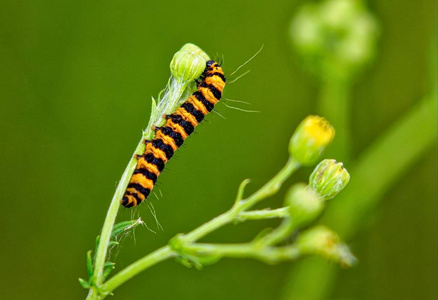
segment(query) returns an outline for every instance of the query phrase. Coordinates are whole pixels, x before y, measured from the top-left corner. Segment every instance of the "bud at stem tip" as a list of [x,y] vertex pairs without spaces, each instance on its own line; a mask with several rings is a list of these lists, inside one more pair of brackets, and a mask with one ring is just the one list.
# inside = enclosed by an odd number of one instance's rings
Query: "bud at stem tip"
[[290,155],[302,165],[307,166],[314,164],[318,159],[327,146],[332,140],[335,134],[335,130],[325,118],[318,116],[310,115],[300,123],[290,141],[289,148]]
[[176,52],[170,64],[170,68],[172,76],[180,83],[187,83],[192,81],[200,77],[206,66],[206,62],[209,60],[209,56],[201,49],[195,45],[188,43],[183,46],[178,52]]
[[287,192],[285,201],[285,205],[289,207],[289,213],[291,220],[295,227],[301,227],[306,225],[312,221],[322,212],[324,205],[322,201],[314,191],[310,189],[304,184],[300,183],[295,185]]
[[344,189],[350,180],[350,176],[347,170],[343,166],[343,164],[332,159],[326,159],[321,162],[317,166],[312,173],[309,179],[309,185],[322,199],[327,200],[334,198],[338,193]]

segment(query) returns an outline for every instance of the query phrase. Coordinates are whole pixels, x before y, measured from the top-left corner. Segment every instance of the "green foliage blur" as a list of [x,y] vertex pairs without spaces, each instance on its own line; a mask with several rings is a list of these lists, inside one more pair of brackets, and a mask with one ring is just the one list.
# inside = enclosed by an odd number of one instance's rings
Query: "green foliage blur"
[[[264,44],[264,50],[241,71],[251,69],[251,73],[225,88],[224,97],[250,102],[251,106],[235,103],[230,105],[262,111],[258,113],[246,113],[218,104],[217,109],[224,119],[213,113],[169,163],[160,178],[152,202],[164,231],[159,231],[147,206],[122,211],[118,221],[142,216],[155,234],[145,228],[138,227],[134,236],[127,236],[111,254],[116,263],[116,272],[135,260],[165,244],[177,233],[189,231],[228,209],[232,204],[239,183],[245,178],[253,179],[247,192],[253,191],[277,172],[287,158],[288,141],[298,123],[309,114],[314,114],[319,83],[303,70],[291,48],[288,35],[290,19],[304,1],[184,1],[35,1],[2,1],[0,8],[0,50],[1,194],[0,225],[2,236],[0,251],[0,299],[84,299],[87,292],[78,285],[77,277],[86,277],[86,252],[94,246],[95,237],[99,232],[116,185],[149,119],[151,96],[156,96],[165,85],[169,75],[169,63],[174,53],[186,42],[195,43],[215,59],[225,58],[224,71],[229,74],[250,57]],[[436,299],[437,261],[437,168],[436,147],[432,147],[387,194],[357,236],[348,242],[359,260],[357,267],[342,271],[335,287],[333,299]],[[357,78],[352,93],[352,153],[358,154],[389,126],[407,112],[430,90],[429,61],[432,38],[436,33],[436,3],[432,1],[387,1],[368,1],[368,7],[379,19],[382,32],[374,63]],[[157,265],[136,277],[115,291],[115,299],[280,299],[294,263],[269,266],[257,261],[225,259],[201,271],[185,268],[171,260]],[[280,222],[273,220],[227,227],[204,240],[219,242],[249,241],[261,228]],[[306,181],[313,168],[300,170],[289,182]],[[269,201],[271,207],[280,206],[286,189]],[[336,137],[331,147],[336,149]]]

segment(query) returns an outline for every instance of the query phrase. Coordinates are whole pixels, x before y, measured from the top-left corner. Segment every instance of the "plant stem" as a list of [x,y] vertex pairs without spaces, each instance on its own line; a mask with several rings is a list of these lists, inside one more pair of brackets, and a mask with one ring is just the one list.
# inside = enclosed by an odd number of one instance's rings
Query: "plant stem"
[[399,121],[377,139],[377,141],[361,154],[352,168],[352,177],[350,184],[328,208],[322,219],[325,224],[329,225],[345,239],[350,239],[357,231],[369,212],[374,208],[387,190],[404,175],[407,170],[421,157],[426,150],[436,143],[437,137],[436,121],[437,117],[437,100],[436,95],[430,95],[421,101]]
[[154,265],[171,257],[178,256],[169,246],[165,246],[161,248],[138,260],[122,270],[103,284],[101,288],[104,293],[109,293],[118,287],[125,282],[144,270]]
[[283,218],[289,215],[288,211],[288,207],[284,207],[280,208],[271,210],[270,209],[242,212],[238,214],[238,217],[239,221],[253,220],[268,219],[279,218]]
[[[295,160],[289,159],[285,166],[269,181],[256,192],[246,199],[237,202],[230,210],[206,223],[189,233],[181,237],[187,246],[221,227],[234,221],[238,220],[240,214],[254,205],[261,200],[272,195],[279,190],[284,181],[291,176],[294,171],[298,169],[299,165]],[[94,287],[90,289],[90,292],[87,298],[88,300],[103,299],[115,289],[128,280],[151,266],[169,258],[179,255],[169,247],[171,246],[165,246],[149,254],[133,263],[115,275],[102,285],[98,285],[100,292]],[[123,196],[124,188],[120,194],[116,193],[110,207],[104,226],[105,232],[111,234],[111,230],[119,204],[119,199],[116,195]],[[283,260],[293,256],[292,250],[288,249],[282,249],[277,252],[277,256]],[[107,246],[102,250],[100,246],[105,242],[102,239],[98,249],[98,254],[105,257]],[[269,260],[267,252],[261,255],[254,255],[254,257],[265,260]],[[130,163],[125,171],[126,175],[135,168],[135,160],[131,171]],[[275,214],[284,214],[283,209],[275,210]],[[122,184],[125,174],[124,174],[118,188],[121,186],[125,188]],[[254,218],[255,214],[252,211],[249,215]],[[136,151],[141,151],[142,148],[137,147]],[[131,176],[127,176],[126,186],[130,177]],[[118,204],[113,204],[115,198]],[[109,239],[109,235],[106,245],[108,245]],[[95,271],[97,271],[97,261]],[[143,145],[140,142],[139,146]],[[275,251],[271,249],[268,251]]]
[[294,226],[293,222],[289,219],[284,219],[282,224],[277,228],[272,231],[261,238],[255,243],[259,244],[272,246],[280,242],[293,231],[295,226]]
[[328,119],[332,125],[336,128],[335,146],[328,149],[326,155],[334,157],[339,161],[348,162],[350,157],[350,122],[349,116],[351,115],[350,110],[350,82],[345,79],[335,77],[326,80],[323,82],[320,94],[318,112],[322,116]]
[[225,225],[232,222],[234,214],[233,209],[231,209],[225,213],[222,214],[206,223],[205,223],[196,229],[191,232],[187,234],[183,237],[186,242],[190,243],[198,240],[212,232]]
[[292,260],[297,258],[300,256],[300,252],[295,246],[275,247],[268,247],[258,248],[251,244],[199,244],[189,245],[185,248],[199,256],[205,255],[209,255],[222,257],[245,258],[249,257],[261,260],[267,263],[275,263],[286,260]]
[[261,200],[266,198],[274,194],[278,191],[285,180],[299,167],[299,163],[292,159],[289,159],[285,166],[269,181],[257,191],[246,199],[236,202],[234,206],[227,212],[217,217],[206,223],[184,236],[185,241],[190,242],[196,241],[219,228],[235,220],[238,214],[248,209]]
[[112,230],[120,206],[120,202],[126,189],[130,179],[135,169],[137,162],[136,156],[144,154],[145,148],[144,140],[151,139],[155,133],[152,129],[154,125],[159,125],[163,120],[162,115],[167,114],[174,110],[178,105],[180,99],[189,83],[187,82],[179,82],[174,78],[172,76],[168,83],[165,94],[159,102],[157,107],[153,111],[147,127],[144,131],[142,137],[135,150],[133,155],[128,164],[116,189],[106,216],[100,237],[96,254],[94,270],[93,276],[94,284],[98,287],[103,283],[103,272]]
[[99,244],[97,249],[94,270],[94,279],[95,285],[99,286],[103,280],[103,271],[109,243],[110,241],[112,229],[117,215],[118,210],[120,206],[120,201],[122,198],[136,165],[137,161],[135,156],[144,152],[145,147],[143,141],[143,136],[136,148],[133,156],[129,162],[123,174],[112,199],[105,220],[99,240]]
[[[414,163],[426,150],[436,143],[437,137],[436,123],[437,117],[437,101],[436,94],[432,93],[404,116],[400,121],[395,124],[361,155],[351,170],[351,181],[349,186],[338,196],[333,201],[320,221],[328,225],[346,240],[350,239],[361,227],[369,214],[382,198],[384,194]],[[294,268],[290,276],[289,283],[286,288],[283,299],[308,299],[317,300],[329,298],[329,291],[336,275],[336,269],[323,261],[309,258],[300,262],[298,268]]]
[[276,175],[261,188],[245,200],[241,201],[240,211],[244,211],[253,206],[261,200],[273,195],[278,192],[285,180],[286,180],[301,166],[298,162],[292,158],[289,159],[285,166],[281,169],[277,175]]

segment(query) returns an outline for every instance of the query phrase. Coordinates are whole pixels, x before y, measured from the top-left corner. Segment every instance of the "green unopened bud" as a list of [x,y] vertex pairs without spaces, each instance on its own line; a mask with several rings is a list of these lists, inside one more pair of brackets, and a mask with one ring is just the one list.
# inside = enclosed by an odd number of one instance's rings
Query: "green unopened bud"
[[319,163],[310,176],[309,181],[310,186],[322,199],[327,200],[334,198],[341,190],[343,190],[350,180],[350,176],[347,170],[344,168],[342,163],[332,159],[326,159]]
[[305,184],[297,184],[288,190],[286,195],[285,204],[287,206],[289,206],[289,214],[292,221],[295,227],[301,227],[306,225],[312,221],[322,212],[324,205],[322,201],[316,193],[312,189],[307,188]]
[[345,266],[350,266],[355,263],[356,259],[347,246],[343,244],[337,234],[325,226],[316,226],[300,234],[300,235],[296,242],[296,246],[300,251],[303,254],[321,255],[322,256],[340,263]]
[[170,68],[172,76],[180,82],[190,82],[196,79],[201,75],[204,70],[206,66],[206,62],[209,60],[209,56],[201,49],[195,45],[188,43],[183,46],[178,52],[176,52],[170,64]]
[[326,147],[332,140],[335,134],[335,130],[325,118],[311,115],[302,121],[297,128],[290,141],[289,150],[290,155],[302,165],[311,165],[316,162]]
[[369,12],[361,0],[327,0],[316,3],[304,4],[293,19],[290,32],[293,44],[298,53],[311,71],[323,79],[329,76],[347,78],[361,70],[374,56],[376,52],[377,39],[379,32],[377,21],[373,14]]

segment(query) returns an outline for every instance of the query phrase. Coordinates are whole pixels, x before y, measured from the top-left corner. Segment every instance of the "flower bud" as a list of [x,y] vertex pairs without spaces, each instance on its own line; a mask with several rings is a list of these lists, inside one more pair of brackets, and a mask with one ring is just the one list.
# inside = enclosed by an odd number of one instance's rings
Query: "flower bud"
[[372,60],[376,52],[379,29],[375,16],[368,10],[361,0],[326,0],[315,3],[309,3],[302,6],[292,21],[290,33],[293,45],[305,64],[307,68],[322,79],[332,76],[343,78],[348,78],[358,72]]
[[287,206],[289,206],[289,213],[291,220],[295,227],[301,227],[306,225],[312,221],[322,212],[324,205],[322,201],[314,191],[308,188],[307,188],[305,184],[297,184],[288,190],[286,195],[285,204]]
[[326,147],[332,140],[335,134],[335,130],[325,118],[311,115],[302,121],[297,128],[290,141],[289,150],[290,155],[302,165],[311,165],[316,162]]
[[347,170],[344,168],[342,163],[340,161],[339,163],[332,159],[326,159],[319,163],[310,176],[309,181],[309,185],[322,199],[327,200],[334,198],[341,190],[343,190],[350,180],[350,176]]
[[356,259],[347,246],[343,244],[337,234],[325,226],[317,226],[301,233],[296,242],[296,246],[302,254],[307,254],[320,255],[322,256],[340,263],[345,266],[350,266],[355,263]]
[[188,43],[183,46],[178,52],[176,52],[170,64],[170,68],[172,76],[180,83],[185,82],[189,82],[199,78],[206,66],[206,62],[209,60],[209,56],[201,49],[195,45]]

